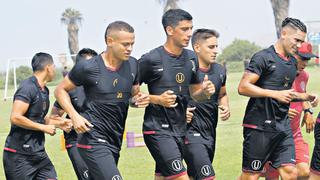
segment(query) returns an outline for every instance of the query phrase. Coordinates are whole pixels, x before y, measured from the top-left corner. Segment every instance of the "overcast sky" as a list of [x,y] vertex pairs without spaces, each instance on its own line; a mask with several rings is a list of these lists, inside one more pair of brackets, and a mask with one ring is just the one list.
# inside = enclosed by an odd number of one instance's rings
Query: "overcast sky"
[[[111,22],[117,20],[122,20],[127,22],[135,28],[136,36],[136,42],[132,55],[138,58],[144,53],[159,45],[163,44],[165,40],[165,35],[161,23],[162,7],[157,0],[58,0],[51,1],[37,0],[1,0],[0,23],[1,21],[0,46],[1,50],[0,57],[0,70],[5,69],[7,60],[11,58],[20,57],[28,57],[25,61],[28,65],[31,58],[36,52],[42,51],[50,53],[54,55],[61,53],[69,53],[67,43],[67,33],[66,26],[60,23],[61,13],[67,8],[73,8],[79,10],[83,16],[83,21],[80,28],[79,35],[79,48],[90,47],[101,53],[105,48],[104,39],[103,37],[106,26]],[[255,42],[262,46],[267,46],[276,40],[273,12],[271,7],[270,0],[180,0],[179,6],[191,13],[194,18],[194,28],[208,28],[215,29],[220,32],[221,36],[219,39],[220,47],[222,48],[228,45],[236,38],[244,39]],[[306,21],[320,20],[320,0],[290,0],[289,16],[291,16]],[[312,24],[312,26],[320,26],[320,24]]]

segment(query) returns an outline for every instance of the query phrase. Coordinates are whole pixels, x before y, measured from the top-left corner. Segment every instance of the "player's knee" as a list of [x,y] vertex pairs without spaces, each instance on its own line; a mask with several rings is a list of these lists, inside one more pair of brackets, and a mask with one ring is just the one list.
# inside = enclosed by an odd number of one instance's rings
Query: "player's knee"
[[296,180],[298,176],[298,172],[296,168],[294,167],[287,167],[282,175],[282,179],[285,180]]

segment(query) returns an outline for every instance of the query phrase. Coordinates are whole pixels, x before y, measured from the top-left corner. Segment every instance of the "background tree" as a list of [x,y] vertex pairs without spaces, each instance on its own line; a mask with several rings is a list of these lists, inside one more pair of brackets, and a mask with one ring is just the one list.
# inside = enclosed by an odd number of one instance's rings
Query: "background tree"
[[[28,66],[23,65],[16,68],[16,76],[17,84],[18,86],[21,82],[23,80],[31,76],[33,73],[32,69]],[[13,85],[14,83],[14,76],[13,69],[10,70],[9,81],[9,85]]]
[[251,58],[253,54],[262,49],[262,48],[254,43],[250,42],[247,40],[245,40],[235,39],[231,44],[224,48],[222,52],[218,57],[218,61],[220,62],[225,61],[225,62],[236,61],[242,61],[247,60]]
[[[68,43],[70,54],[73,54],[71,55],[78,53],[79,49],[78,33],[79,29],[79,25],[80,25],[83,18],[82,19],[82,14],[78,11],[74,9],[70,8],[68,8],[62,13],[61,22],[67,25],[68,37]],[[75,56],[73,56],[72,59],[75,64]]]
[[280,37],[281,25],[282,21],[288,16],[289,4],[290,0],[270,0],[272,7],[274,15],[275,21],[276,31],[278,39]]
[[170,9],[177,9],[179,8],[178,3],[179,0],[158,0],[161,5],[162,3],[164,7],[163,12],[164,13]]

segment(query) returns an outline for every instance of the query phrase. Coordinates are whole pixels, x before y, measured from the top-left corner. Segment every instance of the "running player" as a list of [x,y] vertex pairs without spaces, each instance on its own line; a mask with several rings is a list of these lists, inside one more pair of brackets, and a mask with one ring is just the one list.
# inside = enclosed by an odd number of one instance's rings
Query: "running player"
[[[78,179],[81,180],[90,179],[90,178],[87,165],[85,163],[81,157],[78,151],[76,146],[77,140],[77,134],[74,129],[70,131],[66,130],[64,133],[65,144],[68,154],[70,160],[71,160],[73,167]],[[69,95],[73,106],[79,113],[83,112],[83,109],[82,109],[85,98],[85,93],[82,86],[79,86],[74,89],[73,90],[68,92]],[[97,53],[93,50],[89,48],[82,48],[78,53],[76,57],[76,63],[77,63],[83,60],[87,60],[97,55]],[[51,112],[51,116],[57,116],[61,117],[64,113],[64,111],[61,107],[57,101],[56,101],[53,106]],[[70,118],[67,114],[66,118],[70,120]]]
[[[128,23],[121,21],[116,21],[108,25],[105,34],[105,41],[108,48],[103,53],[87,61],[81,61],[75,65],[66,78],[57,87],[55,91],[55,95],[60,105],[68,114],[72,120],[75,131],[79,134],[77,147],[79,152],[89,169],[90,176],[94,179],[122,179],[119,171],[117,167],[124,129],[129,103],[137,107],[146,107],[149,103],[149,96],[140,92],[137,73],[138,67],[138,63],[136,59],[130,56],[134,42],[134,30]],[[70,97],[67,92],[77,87],[75,86],[83,86],[86,98],[83,108],[83,113],[79,114],[71,104]]]
[[[306,130],[308,134],[313,130],[314,126],[313,113],[312,107],[314,107],[317,105],[318,99],[314,99],[314,103],[310,104],[309,102],[291,102],[289,112],[288,110],[288,115],[291,120],[290,122],[294,140],[295,146],[296,165],[298,172],[298,179],[308,179],[310,170],[309,169],[309,147],[307,143],[303,140],[302,133],[300,127],[300,120],[303,111],[304,115],[302,121],[302,126],[306,123]],[[294,57],[296,58],[297,62],[298,74],[295,79],[292,88],[297,92],[302,92],[300,93],[306,92],[306,88],[309,77],[309,75],[304,69],[307,65],[309,60],[313,57],[316,57],[316,55],[312,54],[312,47],[310,43],[304,42],[298,50]],[[271,180],[275,179],[279,179],[279,173],[271,167],[272,168],[266,168],[266,179]]]
[[202,102],[191,101],[188,105],[192,107],[187,109],[187,113],[188,125],[185,146],[186,151],[185,156],[185,160],[187,164],[188,174],[190,178],[198,180],[206,179],[207,180],[216,178],[212,163],[215,151],[216,133],[216,128],[218,120],[218,109],[220,109],[220,116],[222,120],[227,120],[230,116],[228,98],[226,90],[226,71],[224,67],[217,63],[215,61],[218,51],[218,40],[219,34],[217,31],[208,29],[198,29],[193,33],[192,40],[192,45],[194,50],[197,55],[199,62],[199,76],[202,80],[206,74],[209,80],[211,80],[215,86],[216,91],[209,100]]
[[304,96],[295,92],[291,88],[297,72],[296,61],[293,56],[304,41],[307,31],[306,27],[300,20],[292,18],[286,18],[282,23],[281,35],[277,42],[272,46],[257,53],[253,56],[242,78],[238,88],[239,94],[250,97],[246,110],[243,122],[244,130],[243,155],[243,160],[242,165],[243,171],[240,179],[244,180],[249,179],[258,179],[265,163],[271,160],[271,165],[279,171],[280,175],[284,180],[297,178],[297,171],[295,165],[294,143],[290,126],[290,121],[288,117],[289,102],[296,98],[303,100],[313,100],[314,96],[304,94]]
[[49,106],[49,91],[46,84],[54,79],[55,75],[55,67],[52,56],[46,53],[41,52],[34,55],[31,63],[34,75],[22,81],[14,96],[12,111],[10,116],[11,126],[10,132],[6,140],[4,149],[3,160],[6,179],[10,180],[49,179],[57,179],[56,171],[47,154],[44,147],[45,139],[45,134],[55,135],[56,131],[56,127],[64,128],[69,122],[65,121],[60,118],[52,119],[46,116]]
[[167,39],[164,45],[156,48],[141,57],[139,63],[141,83],[147,84],[150,95],[150,104],[145,111],[143,127],[144,140],[152,156],[156,162],[155,173],[155,179],[177,179],[181,180],[188,179],[187,173],[182,161],[183,157],[182,152],[184,144],[184,140],[186,129],[186,111],[188,102],[190,95],[197,100],[209,99],[214,92],[214,86],[207,76],[204,77],[204,82],[200,85],[200,80],[197,75],[198,64],[195,54],[191,51],[184,48],[188,46],[192,33],[192,16],[186,11],[179,9],[173,9],[167,11],[162,18],[162,23],[167,36]]

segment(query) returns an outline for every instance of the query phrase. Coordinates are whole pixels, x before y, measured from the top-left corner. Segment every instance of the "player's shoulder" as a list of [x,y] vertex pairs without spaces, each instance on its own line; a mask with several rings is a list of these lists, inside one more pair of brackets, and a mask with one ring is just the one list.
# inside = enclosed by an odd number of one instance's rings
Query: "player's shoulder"
[[161,56],[161,53],[165,53],[161,50],[163,49],[161,47],[163,46],[159,46],[159,47],[153,49],[146,53],[142,55],[140,60],[145,61],[153,61],[160,60]]

